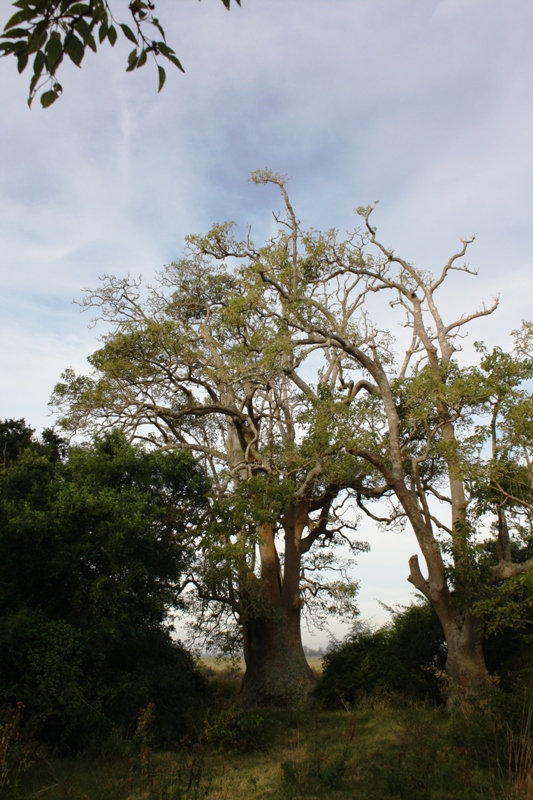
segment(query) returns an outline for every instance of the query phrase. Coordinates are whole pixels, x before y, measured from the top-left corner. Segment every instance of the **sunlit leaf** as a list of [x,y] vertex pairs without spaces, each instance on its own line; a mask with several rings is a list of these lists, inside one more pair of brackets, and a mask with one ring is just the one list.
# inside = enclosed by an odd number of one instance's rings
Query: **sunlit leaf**
[[51,36],[46,46],[46,60],[48,71],[51,75],[53,73],[62,59],[63,53],[63,44],[59,35],[55,30],[51,35]]
[[40,50],[44,47],[48,37],[48,32],[46,28],[42,28],[42,29],[38,31],[30,38],[27,53],[31,54]]
[[117,33],[115,27],[111,25],[108,29],[107,33],[107,37],[111,45],[114,46],[116,42],[117,38]]
[[17,68],[19,73],[22,73],[27,65],[28,61],[28,53],[24,52],[17,55]]
[[176,66],[184,73],[185,73],[185,71],[179,60],[175,55],[171,54],[167,56],[168,60],[170,61]]
[[24,10],[18,12],[11,17],[4,27],[4,31],[7,31],[16,26],[20,23],[28,20],[28,13]]
[[147,60],[147,53],[145,49],[143,49],[139,57],[137,64],[137,68],[143,67]]
[[135,49],[131,51],[128,57],[128,63],[127,70],[128,72],[134,70],[136,66],[137,62],[137,57],[138,51],[136,47]]

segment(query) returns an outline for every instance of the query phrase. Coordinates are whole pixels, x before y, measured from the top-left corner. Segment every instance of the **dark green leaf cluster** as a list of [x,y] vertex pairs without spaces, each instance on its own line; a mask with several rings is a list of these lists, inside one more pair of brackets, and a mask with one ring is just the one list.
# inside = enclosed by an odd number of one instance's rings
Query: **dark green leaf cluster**
[[207,486],[203,473],[187,453],[148,452],[130,444],[116,431],[87,446],[68,447],[48,431],[39,442],[21,420],[0,424],[0,446],[3,457],[0,484],[0,706],[22,702],[40,737],[69,752],[101,742],[113,727],[126,733],[142,707],[155,702],[160,737],[169,741],[184,733],[186,709],[199,700],[205,688],[189,654],[171,639],[167,624],[169,611],[180,604],[180,585],[193,555],[194,526],[203,511]]
[[317,694],[331,706],[338,707],[355,704],[359,696],[399,693],[413,699],[440,702],[439,682],[445,666],[446,648],[442,628],[436,615],[430,605],[424,602],[414,604],[407,608],[395,612],[391,623],[374,631],[366,626],[358,625],[346,641],[332,649],[324,658],[324,668]]
[[[418,601],[407,607],[394,610],[392,622],[375,630],[359,623],[345,641],[331,649],[324,658],[324,667],[317,693],[330,707],[347,707],[356,704],[360,697],[399,694],[414,700],[428,700],[439,705],[445,698],[446,680],[443,681],[447,650],[443,631],[435,612],[427,602]],[[491,675],[497,676],[498,685],[506,692],[530,688],[533,669],[532,635],[529,631],[513,629],[503,624],[500,630],[486,632],[483,645],[487,667]],[[533,620],[533,612],[530,608],[529,617]]]
[[[145,65],[149,56],[153,58],[158,70],[158,91],[162,90],[166,77],[165,69],[156,61],[159,55],[183,72],[183,68],[173,49],[166,43],[164,31],[159,21],[154,15],[155,5],[149,0],[131,0],[128,6],[132,21],[130,25],[115,22],[108,0],[91,0],[85,3],[74,0],[17,0],[11,4],[17,10],[5,25],[0,44],[0,56],[13,55],[17,60],[18,72],[23,72],[33,56],[33,73],[30,81],[28,102],[30,106],[37,92],[43,87],[49,86],[41,95],[41,104],[45,108],[53,104],[62,93],[62,88],[56,77],[57,70],[66,56],[77,66],[81,66],[87,48],[96,53],[97,47],[107,40],[113,47],[117,40],[117,26],[128,41],[135,45],[128,57],[127,71],[132,71]],[[230,0],[222,0],[226,8],[230,9]],[[239,6],[241,0],[234,0]]]
[[[472,610],[475,615],[482,619],[486,629],[489,633],[498,635],[505,631],[524,633],[529,636],[533,630],[533,576],[530,570],[495,585],[487,585],[479,588],[474,599]],[[531,557],[531,542],[525,548],[519,548],[516,542],[513,542],[513,559],[517,563]]]

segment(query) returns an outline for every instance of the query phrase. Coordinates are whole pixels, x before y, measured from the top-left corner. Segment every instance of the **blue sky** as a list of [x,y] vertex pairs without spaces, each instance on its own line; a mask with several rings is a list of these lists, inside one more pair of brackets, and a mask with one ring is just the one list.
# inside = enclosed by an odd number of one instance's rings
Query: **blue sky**
[[[296,211],[306,226],[351,228],[354,207],[380,200],[374,219],[386,243],[421,267],[436,270],[457,247],[458,237],[478,233],[468,259],[480,276],[459,281],[443,295],[450,308],[469,311],[499,294],[500,311],[477,326],[472,337],[506,345],[509,331],[532,314],[533,6],[529,0],[307,0],[244,0],[228,14],[219,0],[160,0],[156,11],[187,72],[169,71],[164,92],[156,94],[156,73],[149,65],[135,74],[124,73],[127,43],[86,55],[82,70],[66,63],[60,79],[66,93],[52,108],[27,110],[27,74],[18,76],[14,62],[0,61],[1,114],[0,119],[0,314],[2,387],[0,417],[23,417],[37,429],[51,423],[46,403],[64,367],[84,370],[86,356],[95,349],[97,334],[71,302],[84,286],[94,286],[102,273],[150,275],[181,254],[184,236],[228,219],[252,225],[256,242],[271,230],[270,210],[280,207],[275,193],[247,182],[250,171],[265,166],[292,176],[290,187]],[[373,553],[359,557],[362,614],[383,616],[373,597],[389,604],[408,601],[407,558],[415,550],[409,533],[372,535]],[[118,18],[125,19],[121,1],[114,0]],[[1,23],[10,15],[10,5],[3,3]]]

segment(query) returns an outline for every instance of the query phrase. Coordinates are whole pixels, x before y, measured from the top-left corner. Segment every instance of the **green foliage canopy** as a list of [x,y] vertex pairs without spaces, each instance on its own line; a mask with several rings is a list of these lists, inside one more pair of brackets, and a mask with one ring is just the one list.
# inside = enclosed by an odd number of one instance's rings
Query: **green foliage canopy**
[[[505,583],[524,590],[524,610],[531,599],[529,576],[533,567],[529,550],[533,525],[532,464],[531,327],[523,324],[513,352],[479,350],[479,356],[464,367],[455,355],[468,325],[496,311],[497,303],[446,319],[439,307],[440,287],[457,272],[472,274],[467,264],[459,264],[474,239],[465,239],[436,275],[420,270],[382,244],[370,219],[374,207],[357,209],[363,220],[343,241],[336,231],[304,230],[291,205],[284,177],[265,169],[252,175],[253,182],[278,188],[286,210],[275,215],[277,230],[262,246],[255,246],[250,234],[239,240],[233,223],[215,225],[206,235],[187,237],[187,257],[168,269],[148,298],[148,315],[139,303],[141,288],[135,281],[109,278],[84,301],[112,326],[102,348],[91,357],[92,374],[78,377],[70,370],[55,390],[54,401],[64,413],[63,424],[74,431],[120,424],[134,435],[141,425],[151,424],[155,441],[178,441],[221,465],[212,472],[227,487],[238,487],[244,511],[258,510],[263,530],[275,521],[289,529],[277,513],[289,499],[294,510],[305,500],[307,537],[286,535],[286,544],[298,540],[302,556],[308,543],[327,541],[330,530],[341,536],[347,520],[333,510],[347,497],[354,498],[361,511],[382,525],[401,527],[408,521],[414,532],[428,572],[423,575],[418,554],[409,559],[409,581],[430,601],[442,624],[448,645],[447,672],[458,687],[483,685],[489,676],[483,659],[482,626],[474,614],[487,618],[486,600],[497,603],[506,597]],[[391,333],[370,316],[370,298],[386,299],[387,323],[398,310],[409,335],[398,353]],[[278,581],[274,547],[264,556],[272,566],[269,587]],[[500,620],[513,625],[512,602]],[[309,376],[311,364],[318,374],[315,384]]]
[[[355,423],[342,395],[336,391],[334,373],[323,374],[314,387],[304,379],[309,348],[298,343],[298,335],[278,323],[278,300],[247,267],[219,265],[203,249],[216,250],[218,241],[233,241],[232,225],[215,226],[208,238],[188,237],[188,256],[168,266],[149,290],[133,279],[108,276],[96,290],[87,292],[83,307],[97,309],[97,316],[111,324],[100,349],[90,356],[91,373],[83,377],[68,369],[55,389],[52,403],[63,412],[61,423],[69,431],[96,431],[119,425],[130,437],[149,438],[155,445],[189,450],[203,458],[212,480],[217,509],[198,549],[203,561],[197,573],[199,595],[206,599],[202,610],[215,621],[210,627],[204,613],[200,626],[204,635],[209,628],[219,637],[222,629],[228,632],[233,618],[246,619],[275,602],[263,589],[278,584],[285,607],[313,609],[318,622],[334,611],[346,614],[353,612],[354,583],[346,579],[344,565],[332,555],[331,547],[346,541],[355,553],[365,547],[350,537],[355,522],[345,514],[349,495],[369,471],[333,442],[337,432],[351,430]],[[259,563],[271,560],[276,577],[266,578]],[[222,622],[220,602],[230,614]]]

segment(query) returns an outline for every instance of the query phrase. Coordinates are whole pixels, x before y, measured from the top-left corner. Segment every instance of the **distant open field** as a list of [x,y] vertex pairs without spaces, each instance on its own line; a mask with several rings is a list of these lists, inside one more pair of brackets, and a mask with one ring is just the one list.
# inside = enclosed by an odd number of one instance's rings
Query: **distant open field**
[[[208,667],[216,671],[227,670],[232,668],[233,664],[232,660],[226,659],[220,660],[214,656],[202,655],[200,661]],[[320,674],[322,671],[322,656],[307,656],[307,661],[315,673]],[[235,661],[235,667],[241,671],[244,671],[245,666],[243,657]]]

